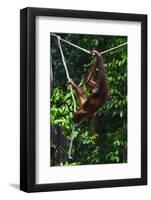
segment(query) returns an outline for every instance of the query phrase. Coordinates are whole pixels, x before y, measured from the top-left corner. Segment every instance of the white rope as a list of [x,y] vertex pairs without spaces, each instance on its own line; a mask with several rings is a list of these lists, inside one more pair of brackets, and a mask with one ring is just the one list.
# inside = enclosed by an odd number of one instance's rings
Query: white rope
[[68,153],[68,158],[71,159],[72,159],[71,152],[73,144],[74,137],[75,125],[76,124],[72,124],[72,132],[70,142]]
[[[60,37],[60,40],[70,45],[83,51],[89,54],[91,54],[91,52],[83,48],[68,41],[64,39],[63,39],[59,36],[53,33],[51,33],[51,35],[57,37],[57,38]],[[103,51],[100,53],[101,55],[116,49],[126,45],[129,43],[126,42],[124,43],[119,45],[115,47],[113,47],[107,50]]]
[[[62,48],[60,41],[61,39],[58,35],[57,40],[58,38],[58,43],[61,55],[64,67],[66,74],[67,79],[70,80],[71,79],[69,74],[65,59]],[[72,98],[73,100],[74,108],[74,112],[76,112],[76,102],[73,92],[72,86],[70,85],[69,85],[71,93]]]
[[70,78],[67,67],[65,60],[65,59],[62,49],[60,41],[61,38],[59,36],[57,37],[60,51],[63,63],[65,69],[66,75],[68,80],[70,80]]
[[[62,48],[60,41],[61,40],[59,36],[57,37],[58,41],[58,44],[60,51],[64,67],[66,74],[68,80],[70,80],[70,76],[69,75],[68,70],[65,59]],[[72,130],[70,142],[68,153],[68,158],[72,159],[71,154],[72,147],[74,138],[75,125],[73,123],[72,128]],[[74,107],[74,112],[76,112],[76,102],[73,92],[72,86],[70,85],[69,85],[72,98]]]
[[[83,51],[89,54],[90,54],[90,51],[87,50],[79,46],[68,41],[63,39],[59,36],[61,41],[62,41],[70,45]],[[51,35],[57,37],[58,39],[58,35],[57,35],[53,33],[51,33]]]
[[[53,81],[53,75],[52,62],[52,54],[50,54],[50,73],[51,85]],[[50,38],[50,42],[51,44],[51,40]]]
[[119,45],[115,47],[109,49],[102,52],[101,51],[101,55],[113,50],[114,50],[123,46],[127,45],[129,43],[126,42],[124,43]]

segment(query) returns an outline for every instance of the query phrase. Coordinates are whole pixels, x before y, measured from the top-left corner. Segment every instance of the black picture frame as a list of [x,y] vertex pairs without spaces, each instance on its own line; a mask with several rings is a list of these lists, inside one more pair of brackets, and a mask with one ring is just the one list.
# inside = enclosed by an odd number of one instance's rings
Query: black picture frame
[[[37,192],[48,191],[82,189],[96,188],[113,187],[129,186],[138,185],[147,185],[147,15],[104,12],[85,11],[56,9],[40,8],[35,8],[29,7],[21,10],[20,13],[20,190],[27,192]],[[35,60],[35,18],[38,16],[51,16],[60,17],[77,18],[92,19],[115,20],[135,22],[141,22],[141,89],[141,156],[141,178],[110,180],[89,181],[81,182],[60,183],[40,184],[36,184],[35,179],[35,169],[36,171],[35,154],[36,153],[35,146],[35,104],[36,99],[35,92],[35,81],[36,77],[35,73],[36,69]]]

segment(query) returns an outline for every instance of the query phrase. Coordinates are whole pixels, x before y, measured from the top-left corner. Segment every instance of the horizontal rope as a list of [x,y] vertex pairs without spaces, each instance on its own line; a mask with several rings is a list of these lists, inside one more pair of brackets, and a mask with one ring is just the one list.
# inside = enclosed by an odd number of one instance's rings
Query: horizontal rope
[[126,42],[124,43],[119,45],[115,47],[109,49],[101,52],[101,55],[113,50],[114,50],[123,46],[127,45],[129,43]]
[[[68,41],[63,39],[59,36],[60,38],[60,40],[70,45],[83,51],[89,54],[90,54],[90,51],[87,50],[83,48]],[[53,36],[58,37],[58,35],[57,35],[53,33],[50,34]]]
[[[81,47],[66,40],[61,38],[61,37],[53,33],[51,33],[51,35],[56,37],[60,37],[60,40],[70,45],[83,51],[89,54],[91,54],[91,52]],[[127,42],[124,43],[119,45],[111,48],[107,50],[105,50],[100,53],[101,55],[111,51],[119,48],[128,44]]]

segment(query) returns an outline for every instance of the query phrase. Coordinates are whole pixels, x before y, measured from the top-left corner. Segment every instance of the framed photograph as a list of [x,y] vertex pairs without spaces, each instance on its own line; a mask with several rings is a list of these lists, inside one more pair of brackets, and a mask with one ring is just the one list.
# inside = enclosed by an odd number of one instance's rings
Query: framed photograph
[[140,14],[133,14],[70,10],[39,8],[26,8],[21,10],[20,15],[20,134],[20,189],[27,192],[33,192],[63,190],[97,188],[139,185],[147,185],[147,16]]

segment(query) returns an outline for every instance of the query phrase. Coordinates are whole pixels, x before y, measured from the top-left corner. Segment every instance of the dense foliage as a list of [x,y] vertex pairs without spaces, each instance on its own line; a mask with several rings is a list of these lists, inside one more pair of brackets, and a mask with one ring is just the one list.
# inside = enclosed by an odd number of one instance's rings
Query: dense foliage
[[[72,154],[73,160],[69,162],[66,158],[68,150],[68,141],[65,146],[60,147],[62,156],[57,157],[56,155],[58,150],[56,142],[51,142],[51,165],[75,165],[92,164],[115,163],[123,163],[127,162],[127,47],[124,46],[113,51],[111,51],[103,55],[104,64],[110,90],[110,96],[108,100],[105,104],[93,117],[88,119],[76,126],[76,129],[74,133],[74,138],[72,150]],[[71,135],[72,125],[73,103],[68,85],[64,68],[60,54],[56,38],[52,37],[51,40],[51,53],[52,59],[53,79],[51,91],[51,134],[56,125],[61,127],[61,131],[65,139],[70,139]],[[62,43],[63,49],[70,75],[74,81],[80,85],[87,95],[89,92],[85,85],[85,76],[90,64],[94,58],[86,53],[68,45],[69,44]],[[95,48],[101,51],[105,50],[123,43],[127,41],[127,37],[117,36],[81,35],[74,34],[60,34],[61,37],[86,49],[91,50]]]

